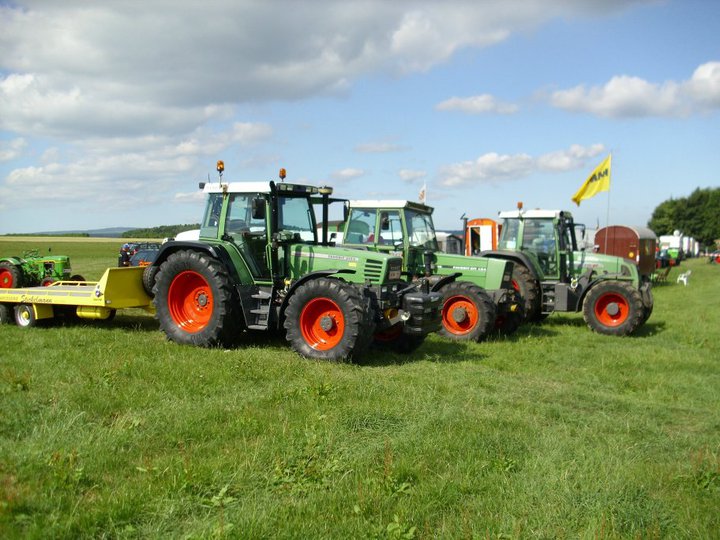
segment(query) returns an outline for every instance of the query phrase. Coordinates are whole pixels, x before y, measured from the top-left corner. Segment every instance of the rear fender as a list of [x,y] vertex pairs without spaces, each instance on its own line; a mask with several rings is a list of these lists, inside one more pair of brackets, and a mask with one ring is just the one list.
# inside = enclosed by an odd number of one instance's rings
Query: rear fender
[[529,270],[531,274],[538,282],[542,281],[543,277],[539,271],[535,260],[527,254],[519,251],[499,251],[494,250],[490,251],[484,251],[479,255],[483,257],[506,260],[524,266]]
[[169,241],[162,246],[155,260],[151,265],[159,268],[168,257],[174,253],[185,250],[205,253],[221,262],[227,270],[234,284],[241,284],[242,282],[229,254],[222,246],[212,245],[201,242],[189,241]]

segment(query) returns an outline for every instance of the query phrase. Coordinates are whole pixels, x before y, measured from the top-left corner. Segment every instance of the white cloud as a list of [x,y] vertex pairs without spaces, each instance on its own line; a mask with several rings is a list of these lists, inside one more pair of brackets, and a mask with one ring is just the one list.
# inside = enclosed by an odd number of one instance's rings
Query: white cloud
[[422,179],[427,177],[427,172],[420,170],[402,169],[398,171],[398,176],[404,181],[409,183],[413,183],[417,180]]
[[480,3],[473,0],[390,2],[382,0],[273,1],[231,0],[198,3],[192,0],[146,2],[140,11],[134,3],[69,0],[58,2],[22,0],[0,5],[0,51],[0,73],[6,74],[0,83],[1,128],[21,134],[83,137],[90,136],[137,136],[186,133],[209,121],[222,117],[233,104],[277,100],[291,100],[346,91],[357,77],[379,72],[397,74],[429,70],[464,48],[489,46],[507,38],[512,33],[533,27],[560,16],[569,17],[611,12],[626,8],[627,0],[532,0],[511,6],[504,0],[490,0]]
[[0,141],[0,162],[9,161],[17,158],[21,156],[22,152],[27,146],[27,141],[23,138],[18,138],[8,141]]
[[350,168],[346,168],[334,172],[330,175],[333,179],[341,181],[350,181],[365,175],[366,173],[363,169]]
[[496,183],[516,180],[526,177],[535,172],[554,172],[574,170],[586,166],[589,159],[597,156],[606,150],[602,144],[596,144],[589,147],[583,147],[579,145],[572,145],[569,149],[549,153],[534,157],[527,154],[502,155],[495,153],[487,153],[474,160],[453,164],[443,167],[440,172],[441,184],[448,187],[482,183]]
[[511,114],[515,113],[520,109],[515,105],[498,101],[494,96],[487,94],[484,94],[475,96],[463,98],[457,97],[453,97],[436,105],[436,110],[447,111],[457,111],[469,114],[496,113],[499,114]]
[[664,117],[680,117],[720,108],[720,62],[709,62],[698,67],[688,81],[668,81],[661,83],[652,83],[638,77],[623,75],[614,77],[604,85],[587,88],[583,85],[568,89],[554,92],[549,100],[553,106],[575,112],[587,112],[598,116],[615,118],[659,116]]

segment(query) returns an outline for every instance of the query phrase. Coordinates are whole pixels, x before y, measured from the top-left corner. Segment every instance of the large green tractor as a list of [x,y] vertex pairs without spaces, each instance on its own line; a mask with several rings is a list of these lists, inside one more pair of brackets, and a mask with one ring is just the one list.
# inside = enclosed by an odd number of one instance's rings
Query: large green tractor
[[41,256],[37,250],[24,252],[23,257],[12,257],[0,258],[0,288],[16,288],[37,286],[41,285],[45,286],[57,281],[85,281],[81,275],[73,275],[69,256]]
[[327,211],[324,211],[323,235],[319,240],[313,204],[322,204],[326,210],[332,189],[281,182],[223,182],[222,177],[224,166],[219,161],[220,182],[200,184],[208,200],[197,241],[171,241],[164,244],[152,266],[147,268],[144,279],[146,287],[152,286],[157,317],[166,335],[174,342],[204,346],[229,345],[244,331],[283,331],[294,350],[305,357],[334,360],[358,356],[374,341],[385,347],[407,353],[420,345],[428,333],[436,331],[440,325],[440,294],[423,292],[419,286],[406,284],[401,278],[402,261],[399,257],[335,247],[327,243]]
[[346,219],[342,241],[344,245],[380,253],[399,254],[403,255],[403,273],[410,282],[428,279],[432,290],[442,294],[443,299],[441,335],[451,339],[480,341],[497,328],[504,333],[514,332],[522,321],[522,304],[512,285],[512,263],[495,259],[448,254],[440,252],[432,218],[433,208],[425,205],[408,201],[347,201]]
[[519,210],[500,213],[501,229],[497,250],[483,251],[482,256],[514,262],[513,283],[524,299],[525,314],[530,321],[539,321],[554,312],[582,312],[587,325],[596,332],[611,335],[629,335],[648,320],[653,308],[653,300],[649,276],[641,276],[635,263],[629,259],[577,250],[576,227],[570,212],[555,210]]

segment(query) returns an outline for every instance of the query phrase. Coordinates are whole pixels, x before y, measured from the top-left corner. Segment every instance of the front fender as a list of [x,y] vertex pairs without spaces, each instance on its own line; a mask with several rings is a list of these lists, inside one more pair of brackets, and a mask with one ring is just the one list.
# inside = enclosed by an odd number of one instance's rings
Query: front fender
[[313,279],[331,276],[338,274],[354,274],[355,270],[343,269],[329,269],[325,270],[321,270],[309,273],[303,276],[294,283],[292,284],[284,298],[280,307],[280,325],[282,328],[282,322],[284,319],[284,313],[290,298],[297,289],[302,285]]

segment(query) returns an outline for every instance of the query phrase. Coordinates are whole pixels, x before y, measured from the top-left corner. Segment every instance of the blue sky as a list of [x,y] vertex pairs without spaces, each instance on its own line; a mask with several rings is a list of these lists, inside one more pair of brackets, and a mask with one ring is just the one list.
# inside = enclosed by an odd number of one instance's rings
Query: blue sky
[[[198,222],[203,208],[196,182],[214,176],[215,161],[225,160],[227,180],[274,180],[280,167],[288,169],[288,180],[333,185],[337,196],[355,199],[415,199],[425,183],[438,229],[459,229],[461,216],[491,217],[523,200],[525,207],[572,209],[578,222],[605,224],[609,202],[610,222],[644,226],[660,201],[689,195],[695,187],[720,187],[720,1],[506,0],[425,2],[337,1],[155,1],[139,6],[125,2],[88,3],[70,0],[0,3],[0,234],[125,226],[146,226]],[[569,200],[590,172],[611,151],[613,155],[612,189],[576,206]]]

